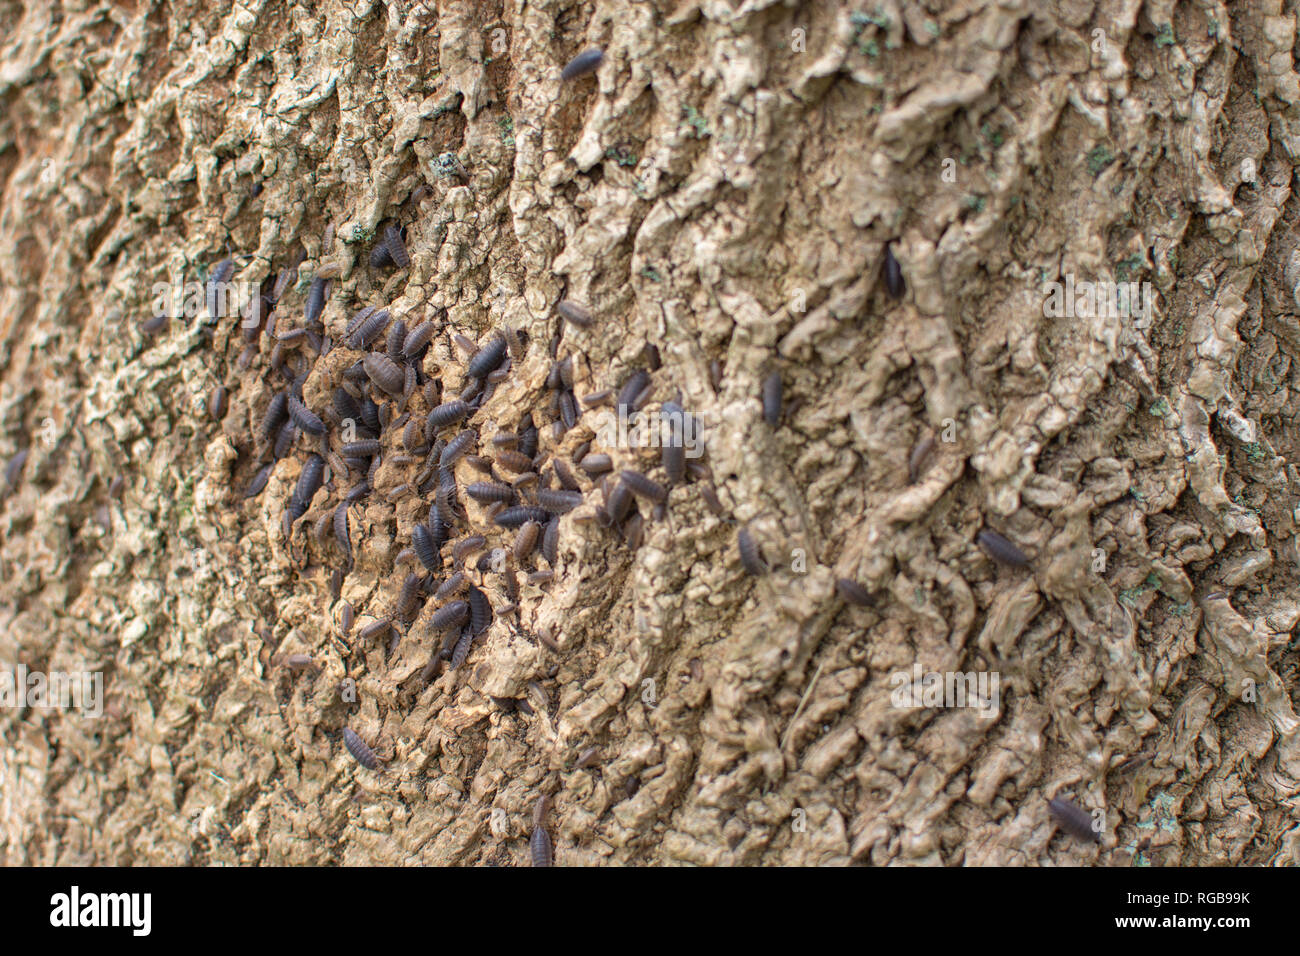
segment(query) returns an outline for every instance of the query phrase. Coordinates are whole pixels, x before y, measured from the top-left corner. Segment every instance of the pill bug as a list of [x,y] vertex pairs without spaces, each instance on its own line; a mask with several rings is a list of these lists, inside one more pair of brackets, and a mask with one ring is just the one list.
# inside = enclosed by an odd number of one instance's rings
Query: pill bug
[[582,504],[583,500],[582,493],[564,490],[538,489],[536,495],[538,505],[553,514],[560,515],[565,514]]
[[262,437],[270,442],[278,432],[282,424],[288,417],[289,413],[288,409],[289,395],[288,391],[280,391],[273,396],[264,415],[259,431]]
[[440,429],[460,421],[467,417],[472,411],[471,407],[464,401],[455,400],[436,407],[430,411],[426,419],[427,426],[431,429]]
[[533,828],[529,843],[532,863],[533,867],[549,867],[553,865],[553,848],[551,839],[545,827],[539,823]]
[[370,458],[379,454],[381,449],[381,443],[374,439],[362,439],[357,441],[347,442],[342,446],[341,452],[345,457],[362,458]]
[[395,265],[386,243],[381,239],[370,251],[368,259],[370,266],[377,269],[387,268]]
[[449,603],[433,614],[430,619],[429,626],[433,631],[444,631],[463,625],[469,618],[469,604],[463,600],[457,600]]
[[661,463],[670,481],[675,484],[680,483],[685,478],[686,468],[683,435],[685,426],[684,411],[674,403],[664,403],[663,410],[668,417],[662,423],[664,434],[661,440]]
[[478,588],[471,586],[468,593],[468,601],[470,613],[471,630],[474,635],[482,634],[490,625],[492,618],[492,609],[486,594]]
[[763,559],[759,548],[746,528],[739,528],[737,537],[739,553],[742,565],[747,573],[754,576],[761,576],[767,573],[768,569]]
[[612,524],[619,525],[626,517],[633,504],[633,496],[632,489],[623,481],[619,481],[610,491],[606,505],[606,509]]
[[857,582],[847,578],[841,578],[836,581],[836,589],[841,598],[849,603],[860,606],[871,606],[875,603],[870,592]]
[[439,586],[435,594],[435,600],[444,601],[457,594],[466,587],[469,582],[464,572],[458,571]]
[[588,328],[593,324],[594,318],[588,309],[573,300],[563,299],[557,303],[556,310],[567,322],[582,328]]
[[403,621],[408,621],[418,609],[420,602],[420,594],[424,579],[418,574],[410,572],[404,580],[394,607],[394,616]]
[[561,81],[569,81],[594,72],[604,59],[604,51],[598,48],[590,48],[581,52],[568,62],[561,72]]
[[593,453],[585,456],[579,461],[579,467],[593,477],[612,471],[613,466],[612,458],[606,454]]
[[400,268],[407,268],[410,264],[410,260],[400,229],[393,225],[388,225],[384,231],[384,245],[392,261]]
[[412,547],[421,563],[430,571],[438,571],[441,566],[440,548],[435,543],[433,535],[425,525],[419,524],[414,527],[412,533]]
[[391,315],[388,309],[379,309],[369,314],[349,335],[347,344],[352,348],[360,350],[366,348],[385,330],[391,319]]
[[386,334],[386,350],[388,357],[396,363],[401,363],[405,361],[404,347],[407,336],[407,327],[404,320],[400,319],[391,323]]
[[515,560],[520,563],[524,562],[535,548],[541,533],[541,524],[535,521],[530,521],[521,526],[515,540],[512,550]]
[[303,432],[316,436],[325,434],[326,429],[322,420],[295,396],[291,394],[288,397],[288,409],[290,418]]
[[404,371],[386,355],[379,353],[369,353],[364,360],[364,366],[367,375],[373,383],[391,395],[398,396],[402,394],[406,379]]
[[364,643],[386,636],[391,629],[391,623],[386,619],[377,619],[362,629],[358,634],[358,640]]
[[493,521],[499,526],[509,528],[518,528],[528,521],[547,522],[551,519],[552,514],[543,507],[525,506],[517,506],[505,510],[495,515]]
[[662,485],[631,469],[624,469],[621,473],[622,481],[637,495],[653,502],[664,502],[667,498],[668,492]]
[[600,752],[598,747],[594,746],[590,746],[581,751],[575,763],[575,769],[586,769],[596,765],[599,761]]
[[566,429],[572,429],[577,425],[580,415],[576,402],[572,393],[567,391],[560,394],[559,401],[560,419]]
[[521,473],[531,471],[533,467],[533,461],[531,457],[510,449],[503,449],[496,453],[496,461],[500,466],[510,472]]
[[217,385],[211,390],[208,397],[207,408],[209,418],[219,422],[225,415],[228,405],[228,393],[224,386]]
[[466,368],[466,374],[469,378],[482,379],[499,366],[506,356],[507,344],[504,336],[498,334],[489,339],[470,360]]
[[547,524],[542,537],[542,548],[543,556],[552,567],[556,565],[558,556],[559,521],[556,517]]
[[300,503],[304,512],[322,485],[325,466],[324,460],[318,455],[313,454],[304,464],[292,497]]
[[456,669],[463,665],[467,657],[472,644],[474,633],[470,627],[465,627],[457,640],[450,658],[450,668]]
[[617,404],[619,411],[627,415],[634,410],[633,406],[640,394],[650,386],[650,375],[643,370],[637,370],[627,381],[618,393]]
[[762,401],[763,415],[767,424],[775,428],[779,426],[782,410],[782,379],[779,371],[774,371],[765,378],[762,387]]
[[345,637],[350,631],[354,622],[355,612],[350,602],[344,601],[340,613],[340,630]]
[[552,461],[552,468],[561,486],[570,491],[575,492],[580,491],[580,487],[575,477],[569,467],[561,459],[557,458]]
[[583,404],[590,408],[610,404],[614,395],[613,389],[605,389],[585,396],[582,400]]
[[887,291],[892,298],[899,299],[904,295],[905,287],[901,267],[894,255],[890,245],[886,244],[884,252],[884,259],[883,268]]
[[304,309],[304,319],[307,325],[312,325],[318,322],[323,311],[326,297],[327,280],[318,274],[312,281],[309,288]]
[[933,435],[928,435],[914,446],[909,456],[909,484],[915,484],[924,470],[925,465],[935,446],[935,439]]
[[511,504],[516,500],[515,492],[511,487],[493,482],[476,482],[466,486],[466,493],[471,497],[480,502],[489,502],[496,501]]
[[1081,841],[1101,843],[1102,835],[1094,826],[1094,817],[1068,799],[1056,797],[1048,801],[1048,808],[1051,815],[1062,829]]
[[436,331],[436,325],[429,320],[412,328],[407,334],[403,346],[403,352],[408,359],[415,359],[424,347],[428,345]]
[[347,510],[348,506],[347,501],[339,504],[334,513],[333,524],[334,533],[346,560],[350,561],[352,556]]
[[977,542],[990,557],[999,562],[1010,566],[1023,567],[1029,565],[1029,559],[1015,544],[997,532],[989,529],[982,529],[977,536]]
[[372,749],[349,727],[344,727],[343,732],[343,738],[346,749],[358,763],[370,770],[377,770],[379,766],[378,760]]
[[477,434],[472,431],[463,431],[447,444],[439,458],[439,467],[445,468],[467,453],[477,439]]
[[476,534],[460,539],[453,547],[452,552],[453,561],[458,565],[462,564],[466,557],[483,549],[487,542],[485,536]]
[[249,498],[257,496],[266,487],[275,464],[271,462],[258,470],[245,489],[244,494],[244,498]]

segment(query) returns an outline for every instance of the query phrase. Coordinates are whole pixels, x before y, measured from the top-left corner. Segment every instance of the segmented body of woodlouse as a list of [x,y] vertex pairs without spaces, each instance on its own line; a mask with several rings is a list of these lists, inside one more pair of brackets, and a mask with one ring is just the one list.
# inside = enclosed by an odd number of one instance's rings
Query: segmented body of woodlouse
[[762,388],[762,403],[764,420],[772,427],[778,427],[781,418],[783,399],[782,377],[779,371],[774,371],[765,378]]
[[295,512],[294,517],[298,517],[305,512],[323,482],[325,464],[323,459],[318,455],[312,455],[304,465],[292,496],[290,510]]
[[316,436],[325,434],[326,429],[322,420],[295,396],[291,394],[288,397],[288,408],[289,414],[294,423],[304,432]]
[[905,290],[905,284],[902,274],[901,267],[894,255],[888,243],[885,247],[883,268],[887,291],[890,296],[896,299],[901,298]]
[[477,434],[472,431],[463,431],[450,441],[443,450],[438,460],[439,468],[446,468],[469,451],[477,439]]
[[909,483],[915,484],[922,473],[926,463],[935,446],[935,438],[930,434],[916,444],[909,456]]
[[683,408],[674,402],[664,402],[661,411],[661,463],[671,482],[675,484],[679,483],[684,479],[686,471],[684,437],[686,427],[685,412]]
[[371,458],[379,454],[381,450],[381,443],[374,439],[363,439],[343,444],[341,451],[343,456],[353,458]]
[[637,370],[627,381],[618,393],[617,403],[618,409],[626,414],[635,410],[633,407],[640,395],[650,386],[651,382],[649,374],[643,370]]
[[458,571],[440,585],[435,594],[435,599],[439,601],[443,601],[457,594],[466,587],[469,582],[465,572]]
[[861,606],[871,606],[875,603],[870,592],[855,581],[845,578],[841,578],[836,581],[836,590],[843,599],[849,603]]
[[404,371],[386,355],[379,353],[370,353],[365,356],[364,365],[366,373],[372,382],[391,395],[398,396],[402,395],[406,379]]
[[559,520],[555,517],[547,524],[542,536],[542,548],[543,556],[552,567],[556,566],[558,555]]
[[485,536],[476,534],[468,536],[457,541],[452,550],[453,561],[458,565],[462,565],[466,557],[479,551],[485,547],[487,540]]
[[1102,835],[1094,826],[1094,817],[1068,799],[1057,797],[1048,801],[1048,808],[1051,815],[1060,827],[1081,841],[1101,843]]
[[637,495],[653,502],[664,502],[667,498],[668,492],[662,485],[631,469],[626,469],[621,472],[622,481]]
[[313,325],[318,322],[323,311],[326,297],[326,288],[329,281],[318,275],[311,281],[304,309],[304,318],[307,325]]
[[626,482],[620,481],[610,490],[606,506],[606,510],[613,525],[618,525],[625,519],[633,504],[633,492]]
[[441,429],[460,421],[467,417],[472,411],[470,405],[463,401],[455,400],[436,407],[429,412],[426,422],[430,429]]
[[1000,534],[989,529],[984,529],[977,534],[977,541],[986,553],[996,561],[1012,566],[1023,567],[1029,565],[1029,559],[1016,545]]
[[210,391],[207,403],[207,410],[210,418],[219,422],[225,415],[228,404],[228,394],[224,386],[217,385]]
[[349,332],[347,343],[351,348],[360,350],[368,347],[387,327],[391,319],[391,313],[386,309],[379,309],[367,314],[354,331]]
[[502,527],[511,528],[517,528],[529,521],[536,521],[540,523],[548,522],[552,517],[551,513],[542,507],[526,506],[517,506],[498,513],[494,518],[494,523]]
[[403,346],[403,352],[408,359],[415,359],[424,347],[428,345],[437,329],[434,323],[429,320],[412,328],[407,334]]
[[583,457],[579,462],[579,467],[593,477],[612,471],[613,467],[613,460],[608,454],[591,453]]
[[496,462],[505,470],[516,473],[523,473],[533,470],[533,461],[531,457],[510,449],[502,449],[495,453]]
[[350,561],[352,556],[347,511],[348,504],[344,502],[339,504],[334,513],[333,524],[335,536],[346,559]]
[[471,586],[468,593],[468,601],[470,612],[471,631],[475,635],[481,634],[490,626],[492,618],[492,609],[486,594],[476,587]]
[[568,62],[561,72],[561,81],[569,81],[593,72],[598,68],[604,58],[604,51],[598,48],[590,48],[581,52]]
[[582,328],[590,327],[594,321],[592,313],[582,305],[572,300],[564,299],[557,302],[556,311],[568,322]]
[[378,619],[365,627],[358,633],[358,640],[364,643],[386,636],[391,629],[391,623],[386,619]]
[[565,514],[582,504],[584,498],[580,492],[561,490],[555,490],[542,488],[537,490],[536,497],[538,505],[554,515],[560,515]]
[[538,823],[533,829],[529,843],[532,862],[533,867],[549,867],[553,865],[553,848],[551,839],[546,829]]
[[384,245],[392,261],[400,268],[407,268],[410,264],[410,259],[400,230],[396,226],[390,225],[385,228],[384,235]]
[[759,576],[767,574],[768,568],[763,559],[759,548],[747,529],[740,528],[737,535],[739,553],[742,565],[748,574]]
[[450,668],[457,669],[463,665],[471,648],[474,634],[473,630],[469,627],[465,627],[457,640],[450,658]]
[[516,561],[521,563],[527,559],[534,549],[541,533],[541,525],[535,521],[530,521],[521,526],[515,540],[512,551]]
[[394,607],[394,616],[403,621],[408,621],[419,608],[421,590],[423,583],[423,579],[419,574],[411,573],[405,578]]
[[289,393],[286,391],[276,392],[269,403],[259,430],[261,435],[265,440],[270,441],[274,439],[284,421],[288,418]]
[[464,624],[469,618],[469,605],[467,601],[459,600],[449,603],[433,614],[429,622],[430,628],[435,631],[444,631]]
[[489,339],[472,357],[466,367],[466,374],[469,378],[482,379],[499,366],[505,358],[507,348],[507,344],[504,336],[498,334]]
[[476,482],[466,486],[466,493],[476,500],[482,502],[496,501],[511,504],[516,500],[515,492],[511,487],[493,482]]
[[274,467],[274,462],[264,466],[256,473],[245,490],[244,497],[249,498],[254,497],[260,493],[265,488]]
[[425,526],[421,524],[414,527],[412,531],[412,547],[421,563],[430,571],[437,571],[441,568],[440,546],[435,544],[432,532]]
[[343,730],[343,739],[346,749],[357,762],[368,769],[376,771],[379,767],[379,761],[371,748],[353,731],[346,726]]

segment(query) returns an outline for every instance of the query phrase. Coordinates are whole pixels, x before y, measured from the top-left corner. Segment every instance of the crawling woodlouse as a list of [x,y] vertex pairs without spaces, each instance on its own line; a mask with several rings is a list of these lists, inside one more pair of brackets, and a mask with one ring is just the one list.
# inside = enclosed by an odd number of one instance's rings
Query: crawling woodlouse
[[557,303],[556,310],[566,321],[583,328],[590,327],[594,321],[591,312],[577,302],[564,298]]
[[545,827],[539,823],[534,826],[529,843],[533,867],[549,867],[553,865],[553,848],[551,839]]
[[477,434],[473,431],[463,431],[447,444],[439,458],[439,466],[445,468],[467,453],[477,439]]
[[463,665],[467,657],[472,644],[474,633],[470,627],[465,627],[457,640],[450,658],[450,668],[456,669]]
[[495,454],[497,463],[503,468],[511,472],[520,473],[531,471],[533,467],[533,461],[531,457],[509,449],[502,449]]
[[542,548],[543,556],[552,567],[557,564],[558,554],[559,519],[555,518],[548,523],[542,537]]
[[582,493],[564,490],[538,489],[536,495],[538,505],[554,515],[562,515],[581,505],[583,501]]
[[520,528],[515,540],[512,551],[516,561],[521,563],[528,558],[536,546],[539,537],[541,533],[541,525],[535,521],[528,521]]
[[875,603],[870,591],[851,579],[841,578],[836,581],[836,589],[842,599],[850,603],[860,606],[871,606]]
[[606,510],[613,524],[618,526],[626,517],[633,504],[633,491],[625,481],[619,481],[610,491],[606,505]]
[[531,506],[517,506],[498,513],[493,520],[499,526],[509,528],[518,528],[528,521],[547,522],[552,518],[551,513],[544,508]]
[[1029,559],[1015,544],[997,532],[989,529],[982,529],[977,536],[977,542],[994,560],[1011,566],[1022,567],[1029,565]]
[[342,456],[356,458],[370,458],[379,454],[381,450],[381,443],[374,439],[363,439],[343,444],[341,450]]
[[561,71],[561,81],[569,81],[594,72],[604,59],[604,51],[598,48],[590,48],[577,54]]
[[569,467],[560,459],[557,458],[552,461],[552,467],[558,481],[564,489],[574,492],[580,491],[580,487],[575,477]]
[[472,633],[476,635],[483,633],[490,625],[492,618],[492,609],[487,597],[479,588],[471,586],[468,593],[468,600]]
[[422,564],[430,571],[438,571],[441,566],[441,559],[438,545],[436,545],[432,534],[426,526],[419,524],[414,527],[412,533],[412,547]]
[[650,375],[643,370],[637,370],[625,383],[618,393],[617,404],[619,410],[625,414],[629,414],[636,409],[632,408],[639,397],[651,384]]
[[391,395],[398,396],[402,394],[406,379],[404,371],[386,355],[381,353],[370,353],[365,356],[364,367],[367,375],[373,383]]
[[390,225],[385,228],[384,235],[384,245],[394,263],[400,268],[407,268],[410,264],[410,259],[400,230],[395,225]]
[[775,428],[779,426],[782,410],[782,378],[779,371],[774,371],[765,378],[762,388],[762,400],[763,416],[767,424]]
[[883,268],[887,291],[891,297],[897,299],[903,296],[905,288],[901,267],[894,255],[890,245],[886,244],[884,252],[884,259]]
[[367,314],[354,331],[350,332],[347,343],[351,348],[360,350],[368,347],[386,328],[391,319],[391,313],[386,309],[379,309]]
[[935,439],[933,435],[929,435],[916,444],[909,456],[909,483],[915,484],[922,473],[925,465],[935,446]]
[[746,528],[740,528],[737,535],[739,555],[743,566],[746,572],[754,576],[760,576],[767,573],[768,568],[762,557],[758,546]]
[[358,640],[364,643],[372,640],[381,638],[387,635],[391,629],[391,622],[386,619],[377,619],[362,629],[358,635]]
[[282,424],[288,417],[289,413],[288,406],[290,396],[287,391],[282,391],[275,394],[269,403],[261,424],[259,431],[262,437],[267,441],[271,441],[279,431]]
[[288,397],[288,408],[289,414],[294,423],[304,432],[316,436],[325,434],[326,429],[322,420],[295,396],[291,393]]
[[482,502],[500,501],[511,505],[517,499],[514,490],[508,486],[493,482],[475,482],[466,487],[466,493],[476,500]]
[[463,600],[457,600],[447,604],[432,615],[429,624],[430,628],[435,631],[444,631],[464,624],[469,618],[469,603]]
[[213,388],[209,394],[207,405],[208,416],[215,421],[220,421],[225,415],[228,405],[228,393],[224,386],[217,385]]
[[583,457],[579,463],[579,467],[594,477],[612,471],[613,467],[612,458],[606,454],[592,453]]
[[461,565],[468,556],[481,550],[487,543],[485,536],[475,534],[461,539],[453,546],[452,553],[453,560],[456,565]]
[[494,336],[477,351],[466,366],[466,374],[469,378],[482,379],[499,366],[506,356],[507,344],[504,336],[498,334]]
[[437,588],[435,595],[435,599],[439,601],[443,601],[457,594],[466,587],[469,582],[465,572],[458,571]]
[[313,325],[318,322],[323,311],[326,295],[327,280],[318,275],[311,281],[304,309],[304,318],[307,325]]
[[436,331],[436,325],[429,320],[412,328],[407,334],[403,346],[403,352],[408,359],[415,359],[424,347],[428,345]]
[[334,513],[333,522],[334,533],[346,560],[350,561],[352,555],[348,523],[347,501],[339,504]]
[[653,502],[662,502],[667,499],[668,493],[664,487],[636,471],[630,469],[626,469],[621,472],[622,481],[637,495]]
[[368,769],[376,771],[379,767],[379,761],[373,751],[351,728],[345,727],[343,731],[343,738],[346,749],[357,762]]
[[1048,808],[1051,815],[1060,827],[1081,841],[1101,843],[1103,835],[1095,828],[1093,816],[1068,799],[1057,797],[1048,801]]
[[254,497],[259,494],[266,486],[268,482],[272,471],[274,467],[274,462],[264,466],[256,473],[245,490],[244,497],[249,498]]

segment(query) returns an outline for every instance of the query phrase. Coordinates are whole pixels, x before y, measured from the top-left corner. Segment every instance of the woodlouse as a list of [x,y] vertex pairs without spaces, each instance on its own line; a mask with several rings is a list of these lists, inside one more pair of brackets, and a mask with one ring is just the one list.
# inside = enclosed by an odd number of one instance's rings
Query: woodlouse
[[738,547],[741,562],[746,572],[754,576],[760,576],[767,573],[768,568],[763,559],[759,548],[747,529],[740,528],[737,535]]
[[482,502],[498,501],[511,504],[516,500],[515,492],[511,487],[493,482],[475,482],[466,487],[466,493],[476,500]]
[[905,289],[905,284],[902,274],[901,267],[894,255],[890,245],[886,244],[884,252],[884,259],[883,268],[887,291],[890,296],[896,299],[903,297]]
[[412,533],[412,547],[421,563],[430,571],[438,571],[441,566],[440,548],[435,543],[433,535],[427,527],[421,524],[414,527]]
[[977,542],[990,557],[999,562],[1012,566],[1023,567],[1029,565],[1029,559],[1015,544],[997,532],[989,529],[982,529],[977,536]]
[[467,453],[477,439],[477,434],[472,431],[463,431],[447,444],[439,458],[439,466],[445,468]]
[[782,398],[783,392],[781,375],[779,371],[774,371],[765,378],[762,388],[762,399],[763,415],[766,423],[775,428],[779,426],[782,410]]
[[557,303],[556,310],[565,320],[579,327],[586,328],[591,326],[594,320],[590,311],[575,301],[564,298]]
[[583,498],[582,493],[564,490],[538,489],[536,495],[538,505],[555,515],[560,515],[568,512],[582,504]]
[[343,731],[343,738],[346,749],[358,763],[370,770],[378,770],[379,762],[373,751],[351,728],[345,727]]
[[909,483],[915,484],[924,470],[924,466],[935,447],[935,439],[933,435],[928,435],[916,444],[909,456]]
[[367,375],[374,384],[391,395],[398,396],[402,395],[406,379],[405,372],[385,354],[379,353],[370,353],[365,356],[364,367]]
[[592,453],[583,457],[579,463],[579,467],[593,477],[612,471],[613,467],[613,460],[608,454]]
[[598,48],[590,48],[581,52],[568,62],[561,72],[561,81],[569,81],[594,72],[604,59],[604,51]]
[[631,469],[626,469],[621,472],[622,481],[637,495],[653,502],[664,502],[667,498],[668,492],[662,485]]
[[556,517],[547,524],[542,537],[542,548],[543,556],[552,567],[556,565],[558,556],[559,521]]
[[218,385],[210,391],[207,403],[207,410],[210,418],[219,422],[225,415],[228,405],[228,393],[225,387]]
[[552,516],[545,508],[530,506],[517,506],[501,512],[494,517],[494,522],[501,527],[512,528],[517,528],[529,521],[536,521],[540,523],[549,522]]
[[378,309],[368,314],[355,330],[349,333],[347,344],[352,348],[358,350],[366,348],[385,330],[391,319],[391,313],[386,309]]
[[318,322],[323,311],[326,297],[327,280],[318,275],[311,281],[304,309],[304,319],[309,326]]
[[464,624],[469,618],[469,603],[463,600],[457,600],[447,604],[432,615],[429,624],[430,628],[435,631],[444,631]]
[[436,331],[436,327],[433,322],[427,321],[409,330],[407,334],[403,346],[403,352],[408,359],[415,359],[424,347],[428,345]]
[[498,334],[492,337],[470,360],[466,368],[466,375],[471,378],[482,379],[498,367],[505,358],[507,346],[504,336]]
[[871,606],[875,604],[870,591],[856,582],[847,578],[841,578],[836,581],[836,590],[843,599],[849,603],[861,606]]
[[430,411],[426,419],[426,423],[429,429],[441,429],[464,419],[471,413],[472,409],[466,402],[455,400],[436,407]]
[[1102,835],[1094,826],[1094,817],[1068,799],[1057,797],[1048,801],[1048,808],[1051,815],[1060,827],[1081,841],[1101,843]]
[[407,268],[410,264],[410,259],[400,230],[396,226],[390,225],[385,228],[384,235],[384,245],[394,263],[400,268]]
[[314,436],[319,436],[325,434],[326,429],[322,420],[294,395],[290,394],[288,398],[288,408],[289,414],[294,423],[303,431]]

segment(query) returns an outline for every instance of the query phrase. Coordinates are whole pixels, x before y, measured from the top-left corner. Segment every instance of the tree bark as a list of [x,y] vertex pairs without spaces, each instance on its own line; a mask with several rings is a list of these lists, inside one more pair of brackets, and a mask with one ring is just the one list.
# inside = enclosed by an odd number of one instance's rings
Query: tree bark
[[[459,3],[25,4],[0,1],[0,315],[0,455],[12,463],[0,512],[0,670],[102,674],[103,710],[0,708],[1,860],[13,864],[525,864],[539,796],[558,864],[1295,864],[1300,743],[1295,712],[1297,370],[1300,265],[1291,182],[1300,139],[1295,10],[1277,3],[868,3]],[[507,375],[465,425],[507,481],[493,436],[535,421],[552,488],[554,459],[572,465],[585,502],[560,520],[557,560],[511,558],[522,589],[513,615],[504,574],[465,562],[498,613],[458,669],[439,662],[431,597],[391,643],[358,634],[393,615],[438,479],[418,494],[393,398],[372,494],[347,511],[352,561],[332,539],[334,509],[367,469],[332,470],[286,541],[282,517],[318,439],[301,434],[255,497],[243,493],[270,455],[258,429],[288,366],[341,452],[331,397],[363,353],[346,345],[348,320],[367,304],[437,328],[406,409],[417,419],[467,386],[461,335],[481,346],[503,327],[525,335]],[[607,492],[573,462],[583,446],[669,485],[658,451],[609,435],[597,405],[568,430],[548,380],[555,356],[571,358],[577,399],[652,373],[644,417],[676,398],[702,425],[707,469],[672,484],[664,514],[642,499],[640,540],[595,521]],[[231,291],[269,292],[288,268],[274,334],[302,328],[314,278],[332,276],[320,323],[334,348],[318,357],[313,337],[247,344],[239,314],[211,315],[206,284],[229,255]],[[466,523],[492,550],[514,542],[463,489],[486,476],[465,458],[455,465]],[[907,697],[905,683],[932,674],[985,689],[987,707]],[[1100,844],[1059,831],[1047,805],[1059,796],[1096,815]],[[390,224],[404,231],[409,267],[372,267],[370,253]],[[993,561],[976,539],[996,531],[1029,559],[1027,568]],[[560,69],[589,47],[605,50],[596,72],[564,82]],[[784,401],[775,427],[764,419],[763,384],[777,373]],[[375,751],[382,774],[348,756],[345,726]],[[738,551],[743,528],[769,572],[750,575]],[[588,327],[558,318],[564,297],[592,311]],[[895,298],[883,277],[892,254],[906,286]],[[842,579],[868,590],[872,607],[845,601]],[[228,409],[208,412],[215,387],[228,389]]]

